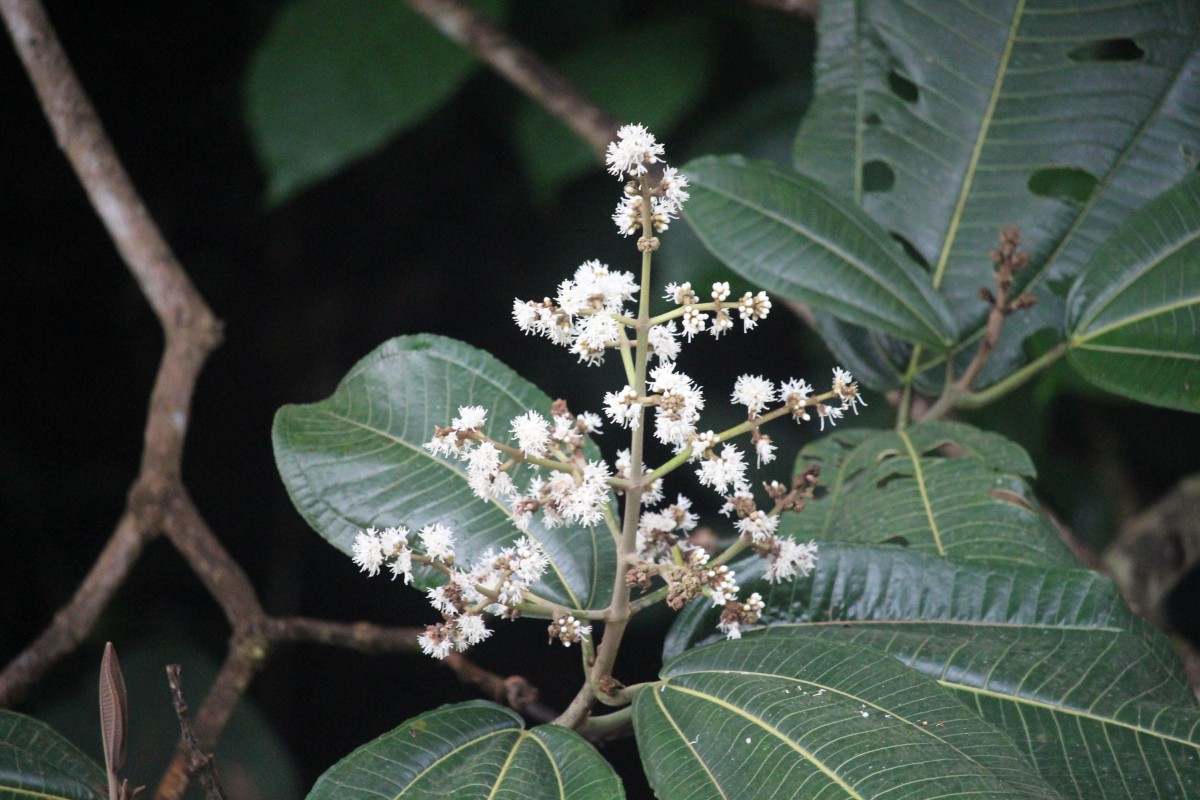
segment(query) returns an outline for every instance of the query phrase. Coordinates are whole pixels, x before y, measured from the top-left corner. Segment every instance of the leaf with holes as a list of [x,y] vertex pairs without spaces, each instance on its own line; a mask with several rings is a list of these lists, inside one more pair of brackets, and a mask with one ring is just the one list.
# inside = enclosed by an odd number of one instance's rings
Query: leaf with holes
[[[481,405],[490,410],[484,432],[499,440],[508,440],[510,419],[530,409],[549,414],[552,400],[487,353],[451,339],[430,335],[400,337],[384,343],[350,370],[331,397],[315,404],[283,406],[276,415],[272,433],[276,462],[294,504],[312,527],[332,544],[347,554],[359,529],[403,525],[413,530],[439,522],[456,531],[459,561],[467,561],[488,548],[505,547],[520,536],[508,507],[476,498],[469,487],[463,462],[435,457],[421,446],[432,438],[435,426],[447,426],[460,406]],[[535,517],[528,534],[541,543],[552,563],[535,590],[541,597],[575,610],[606,606],[615,575],[615,557],[608,529],[566,525],[548,530]],[[527,464],[511,472],[518,486],[524,487],[533,472]],[[438,573],[418,575],[418,584],[427,587]],[[593,444],[587,443],[590,458],[600,457]]]
[[[447,100],[477,65],[471,54],[444,36],[414,11],[388,0],[293,0],[280,10],[263,42],[258,46],[245,79],[245,114],[255,149],[267,173],[269,198],[278,203],[306,186],[344,168],[354,160],[381,148],[392,136],[416,124]],[[475,0],[489,16],[497,16],[501,6],[498,0]]]
[[1069,296],[1069,357],[1073,366],[1092,382],[1108,390],[1149,403],[1200,413],[1200,267],[1200,176],[1195,176],[1150,203],[1095,252]]
[[[1055,300],[1051,287],[1074,278],[1095,249],[1141,206],[1195,170],[1200,149],[1200,21],[1190,0],[1145,0],[1100,4],[1070,0],[941,1],[917,4],[832,2],[821,5],[816,93],[794,146],[796,168],[858,203],[881,227],[903,240],[914,257],[929,267],[934,285],[944,294],[960,331],[959,357],[970,359],[982,333],[987,308],[975,297],[979,288],[991,284],[988,256],[1000,228],[1013,223],[1022,231],[1033,266],[1019,275],[1017,289],[1036,292],[1042,306]],[[992,383],[1022,363],[1021,340],[1041,327],[1057,327],[1062,314],[1044,309],[1008,330],[976,385]],[[943,377],[940,354],[932,354],[921,366],[933,370],[927,384],[938,387]]]
[[938,350],[950,345],[952,328],[949,312],[924,275],[907,263],[898,246],[862,212],[812,180],[765,162],[752,162],[739,157],[707,158],[688,163],[683,169],[690,182],[691,198],[685,207],[687,218],[710,251],[739,273],[781,297],[808,303],[849,321],[873,327]]
[[[663,667],[660,682],[647,685],[634,698],[634,725],[643,764],[656,795],[664,800],[736,797],[745,800],[785,797],[858,798],[886,797],[895,800],[926,800],[931,797],[1056,798],[1008,738],[975,715],[934,682],[876,651],[819,637],[797,635],[769,640],[761,637],[712,645],[685,652]],[[924,724],[932,718],[942,726]]]
[[508,709],[481,700],[442,707],[419,716],[363,746],[330,768],[317,782],[307,800],[372,800],[383,797],[526,798],[533,800],[605,800],[624,798],[624,791],[614,769],[579,734],[557,725],[542,725],[526,731],[519,715]]
[[819,465],[824,488],[802,513],[784,515],[779,531],[794,538],[866,543],[890,543],[936,554],[986,562],[1071,565],[1076,562],[1038,506],[1024,478],[1034,476],[1033,465],[1021,448],[999,436],[956,423],[934,422],[914,426],[904,431],[857,431],[832,434],[803,449],[797,460],[797,471],[813,464]]
[[[1122,797],[1186,800],[1200,794],[1200,712],[1169,640],[1131,613],[1109,579],[1088,570],[1013,566],[1004,570],[895,548],[825,544],[811,576],[779,585],[763,580],[762,562],[756,559],[736,569],[743,594],[759,591],[767,604],[761,621],[768,629],[749,634],[746,640],[820,636],[879,649],[941,683],[986,720],[1006,731],[1052,787],[1068,798]],[[720,611],[698,603],[685,608],[673,625],[665,646],[665,658],[714,638]],[[936,728],[943,721],[932,715],[924,717]]]
[[104,770],[53,729],[36,719],[0,708],[0,798],[15,800],[19,798],[41,798],[45,800],[102,800],[108,797],[107,778]]

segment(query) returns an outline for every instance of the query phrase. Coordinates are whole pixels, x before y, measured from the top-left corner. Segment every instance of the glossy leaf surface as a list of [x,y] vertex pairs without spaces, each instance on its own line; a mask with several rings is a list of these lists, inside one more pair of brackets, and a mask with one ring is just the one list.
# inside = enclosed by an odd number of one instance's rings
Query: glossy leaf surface
[[[1009,734],[1047,782],[1068,798],[1190,798],[1200,789],[1200,714],[1170,642],[1131,613],[1109,579],[1087,570],[1013,567],[1004,570],[893,548],[824,544],[815,572],[807,578],[775,586],[763,580],[759,562],[737,569],[743,593],[760,591],[766,601],[765,630],[748,634],[745,640],[821,636],[875,648],[949,687],[966,705]],[[681,613],[667,641],[667,655],[716,637],[717,612],[696,603]],[[935,728],[945,721],[932,714],[924,718]]]
[[912,426],[903,432],[850,429],[833,433],[804,448],[797,459],[797,471],[813,464],[820,465],[824,487],[802,513],[785,515],[779,530],[795,539],[867,543],[889,543],[939,555],[996,563],[1052,564],[1071,565],[1076,563],[1040,509],[1025,479],[1034,475],[1033,467],[1023,449],[1003,438],[959,423],[937,422]]
[[[277,465],[295,505],[312,527],[341,551],[350,553],[356,532],[369,526],[405,525],[413,530],[438,522],[455,530],[460,562],[488,548],[506,546],[520,536],[507,505],[477,499],[468,486],[464,462],[435,457],[421,446],[432,438],[435,426],[448,426],[460,406],[481,405],[490,410],[484,431],[498,440],[508,441],[510,419],[530,409],[549,415],[552,400],[486,352],[454,340],[428,334],[390,339],[357,364],[344,378],[332,396],[316,404],[284,406],[276,415],[273,437]],[[552,564],[535,589],[538,595],[570,608],[594,608],[606,605],[615,570],[611,537],[606,528],[562,527],[546,530],[537,518],[530,524],[529,535],[542,544]],[[527,464],[514,470],[514,481],[523,488],[531,472]]]
[[1103,388],[1145,402],[1200,413],[1200,176],[1195,176],[1150,203],[1095,252],[1069,297],[1070,362],[1086,377]]
[[709,249],[735,271],[781,297],[808,303],[849,321],[883,330],[901,338],[941,349],[950,343],[953,329],[948,310],[919,269],[907,261],[898,245],[860,210],[814,180],[766,162],[748,161],[739,157],[708,157],[691,162],[682,169],[690,179],[692,196],[684,208],[688,220]]
[[48,800],[102,800],[108,796],[106,775],[103,769],[53,729],[36,719],[0,708],[0,800],[27,800],[32,797]]
[[[951,1],[915,4],[831,2],[821,5],[816,98],[803,121],[794,152],[797,168],[859,204],[882,228],[903,238],[926,265],[954,314],[964,344],[958,350],[964,360],[975,350],[987,309],[975,293],[991,283],[988,256],[1001,226],[1018,225],[1033,258],[1031,268],[1019,277],[1018,288],[1035,291],[1043,305],[1054,296],[1049,287],[1075,277],[1096,247],[1136,210],[1194,170],[1200,150],[1200,20],[1187,0],[1135,0],[1123,4],[1055,0]],[[1024,360],[1020,341],[1039,327],[1059,325],[1044,307],[1024,330],[1009,330],[977,384],[992,383]],[[942,378],[939,356],[924,361],[935,383]]]
[[[872,650],[817,637],[796,635],[720,643],[686,652],[663,667],[661,683],[649,685],[634,698],[634,724],[643,763],[655,793],[662,799],[819,797],[825,799],[882,797],[927,800],[932,797],[1053,798],[1058,796],[1040,781],[1009,739],[978,718],[933,681]],[[931,716],[944,722],[941,728],[921,724]]]
[[560,726],[544,725],[525,731],[521,718],[515,712],[488,702],[475,701],[445,706],[419,716],[363,746],[329,769],[314,786],[308,800],[373,800],[406,797],[452,797],[457,799],[604,800],[624,798],[622,786],[611,766],[578,734]]

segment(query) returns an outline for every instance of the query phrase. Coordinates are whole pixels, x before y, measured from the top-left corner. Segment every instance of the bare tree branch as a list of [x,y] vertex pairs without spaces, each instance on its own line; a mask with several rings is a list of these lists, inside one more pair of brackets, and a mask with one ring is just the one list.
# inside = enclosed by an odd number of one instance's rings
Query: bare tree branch
[[558,119],[590,146],[599,160],[603,161],[608,143],[614,140],[621,121],[598,106],[547,62],[472,8],[459,0],[405,0],[411,8],[427,18],[446,36],[477,56]]
[[183,446],[196,379],[207,356],[220,342],[220,326],[165,242],[132,185],[72,69],[40,4],[35,0],[0,0],[0,14],[32,83],[55,136],[115,244],[163,327],[166,345],[151,394],[145,430],[141,470],[129,494],[126,509],[106,547],[71,601],[58,612],[47,630],[0,673],[0,705],[17,702],[49,666],[83,640],[141,552],[142,546],[161,531],[162,498],[178,483]]

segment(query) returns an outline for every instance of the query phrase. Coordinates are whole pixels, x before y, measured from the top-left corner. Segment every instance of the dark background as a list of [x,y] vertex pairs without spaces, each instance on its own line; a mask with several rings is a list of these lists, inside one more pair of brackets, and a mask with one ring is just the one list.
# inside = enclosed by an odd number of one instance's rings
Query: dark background
[[[543,203],[531,198],[507,128],[520,98],[500,78],[481,70],[440,111],[372,156],[272,209],[242,115],[242,78],[278,2],[239,2],[47,2],[48,10],[79,75],[151,213],[225,328],[225,342],[206,365],[195,398],[184,468],[186,482],[209,525],[249,574],[269,612],[405,625],[434,616],[418,594],[382,581],[370,582],[308,527],[292,507],[274,467],[269,431],[279,405],[323,399],[357,360],[391,336],[434,331],[486,348],[553,396],[569,397],[575,409],[599,409],[601,394],[616,381],[613,365],[581,375],[565,351],[522,336],[509,319],[512,297],[540,297],[588,257],[635,270],[638,256],[608,220],[620,185],[598,169]],[[160,329],[57,148],[8,42],[0,47],[0,493],[0,662],[6,662],[32,640],[74,590],[112,530],[138,466],[146,402],[161,350]],[[299,797],[338,758],[417,712],[478,695],[424,659],[295,646],[276,653],[217,757],[225,777],[245,797]],[[49,720],[98,757],[93,686],[105,639],[118,644],[133,700],[134,747],[129,770],[136,783],[154,784],[176,735],[161,666],[182,660],[189,698],[198,705],[229,636],[220,611],[165,541],[153,542],[87,642],[39,684],[23,710]],[[1038,491],[1066,520],[1100,541],[1126,516],[1197,466],[1195,417],[1056,391],[1045,381],[977,419],[1029,446],[1042,473]],[[695,109],[662,138],[674,165],[701,153],[739,151],[784,160],[810,88],[812,31],[798,19],[736,3],[662,3],[653,16],[698,9],[718,21],[716,77]],[[688,348],[680,365],[706,385],[722,387],[738,373],[827,375],[828,356],[796,319],[778,312],[756,331]],[[543,623],[507,625],[471,656],[493,671],[530,676],[549,704],[562,708],[577,688],[578,654],[545,647]],[[514,2],[509,27],[541,53],[554,57],[595,33],[647,17],[641,3],[593,2],[548,27],[534,2]],[[715,270],[682,222],[663,236],[666,275],[713,280]],[[647,679],[656,667],[659,617],[637,628],[620,671],[627,681]],[[790,432],[775,475],[782,475],[814,429]],[[631,797],[647,792],[641,777],[625,777]],[[634,757],[628,744],[609,750],[618,761]],[[887,413],[883,399],[872,397],[871,413]]]

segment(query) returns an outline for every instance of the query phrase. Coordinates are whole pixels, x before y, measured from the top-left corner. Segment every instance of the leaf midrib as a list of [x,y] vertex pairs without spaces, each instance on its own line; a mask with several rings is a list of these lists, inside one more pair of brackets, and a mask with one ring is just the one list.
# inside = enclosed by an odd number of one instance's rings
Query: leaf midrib
[[1009,29],[1004,51],[1000,61],[987,107],[980,126],[956,204],[937,264],[932,277],[932,284],[935,289],[940,288],[966,204],[986,139],[1005,79],[1008,65],[1016,40],[1016,34],[1020,24],[1024,10],[1025,0],[1018,0]]

